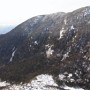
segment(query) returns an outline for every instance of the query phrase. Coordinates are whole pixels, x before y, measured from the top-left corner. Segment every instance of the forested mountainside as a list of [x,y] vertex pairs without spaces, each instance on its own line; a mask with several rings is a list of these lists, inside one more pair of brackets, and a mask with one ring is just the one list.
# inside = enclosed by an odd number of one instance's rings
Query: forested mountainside
[[1,80],[13,83],[17,83],[24,82],[24,83],[29,82],[36,76],[38,75],[45,74],[52,75],[53,80],[57,83],[58,87],[62,85],[66,85],[80,87],[85,89],[86,90],[90,90],[90,7],[84,7],[69,13],[65,13],[63,12],[46,15],[42,15],[34,17],[24,22],[6,34],[2,35],[0,35],[0,76]]

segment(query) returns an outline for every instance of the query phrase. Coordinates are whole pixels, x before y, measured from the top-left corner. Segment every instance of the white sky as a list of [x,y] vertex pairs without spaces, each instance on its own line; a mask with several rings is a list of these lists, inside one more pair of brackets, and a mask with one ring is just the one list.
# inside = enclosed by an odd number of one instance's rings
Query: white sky
[[5,25],[14,25],[14,24],[16,25],[34,16],[39,15],[51,13],[57,12],[61,12],[61,11],[65,12],[69,12],[81,7],[89,6],[90,4],[90,0],[0,0],[0,26]]

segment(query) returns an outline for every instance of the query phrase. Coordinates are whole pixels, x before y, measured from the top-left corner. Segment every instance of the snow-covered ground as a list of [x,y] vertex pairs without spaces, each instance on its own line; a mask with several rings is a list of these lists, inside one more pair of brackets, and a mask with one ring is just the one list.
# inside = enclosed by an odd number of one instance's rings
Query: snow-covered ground
[[42,75],[44,74],[37,76],[29,83],[16,85],[17,84],[11,85],[8,83],[4,82],[0,83],[1,85],[0,84],[1,88],[3,86],[8,86],[3,90],[59,90],[48,86],[57,86],[57,85],[54,81],[51,75],[46,75],[48,74]]
[[[53,79],[52,75],[44,74],[36,76],[30,83],[28,83],[22,84],[22,83],[18,85],[15,84],[11,85],[8,83],[4,81],[5,82],[0,82],[0,87],[6,86],[7,87],[2,90],[60,90],[55,87],[59,87],[58,86]],[[85,90],[81,88],[76,88],[65,86],[61,87],[66,90]],[[62,78],[62,74],[61,76],[58,77]]]
[[85,90],[81,88],[76,88],[67,86],[62,87],[66,90]]

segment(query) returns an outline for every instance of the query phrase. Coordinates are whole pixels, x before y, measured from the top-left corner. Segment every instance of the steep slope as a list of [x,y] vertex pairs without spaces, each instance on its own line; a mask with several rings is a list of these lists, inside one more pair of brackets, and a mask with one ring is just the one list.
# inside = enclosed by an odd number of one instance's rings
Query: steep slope
[[23,23],[22,24],[22,25],[17,26],[17,27],[8,33],[4,35],[2,35],[2,37],[0,39],[0,60],[4,63],[6,63],[10,61],[10,57],[12,56],[12,51],[13,53],[14,49],[18,47],[18,49],[28,35],[28,33],[33,29],[31,28],[35,27],[36,23],[37,23],[41,20],[39,19],[42,19],[43,16],[38,16],[36,17],[35,17]]
[[86,7],[74,11],[69,13],[58,13],[54,14],[37,16],[33,18],[32,18],[18,26],[10,32],[4,35],[0,36],[0,76],[2,80],[6,80],[12,82],[27,82],[29,81],[36,76],[42,74],[49,74],[53,76],[53,78],[58,85],[58,86],[63,85],[78,86],[84,88],[90,89],[90,7]]

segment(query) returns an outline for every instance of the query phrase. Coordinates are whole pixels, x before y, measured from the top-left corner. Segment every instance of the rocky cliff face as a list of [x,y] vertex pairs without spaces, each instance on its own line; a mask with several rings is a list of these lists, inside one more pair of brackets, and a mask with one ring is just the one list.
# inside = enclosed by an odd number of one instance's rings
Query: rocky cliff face
[[69,13],[58,13],[47,15],[43,15],[34,17],[28,20],[15,28],[10,32],[4,35],[0,35],[0,76],[2,80],[5,80],[11,82],[27,82],[29,81],[36,76],[42,74],[48,74],[53,76],[53,78],[57,84],[59,86],[63,85],[78,86],[89,90],[90,88],[90,7],[86,7],[74,11]]

